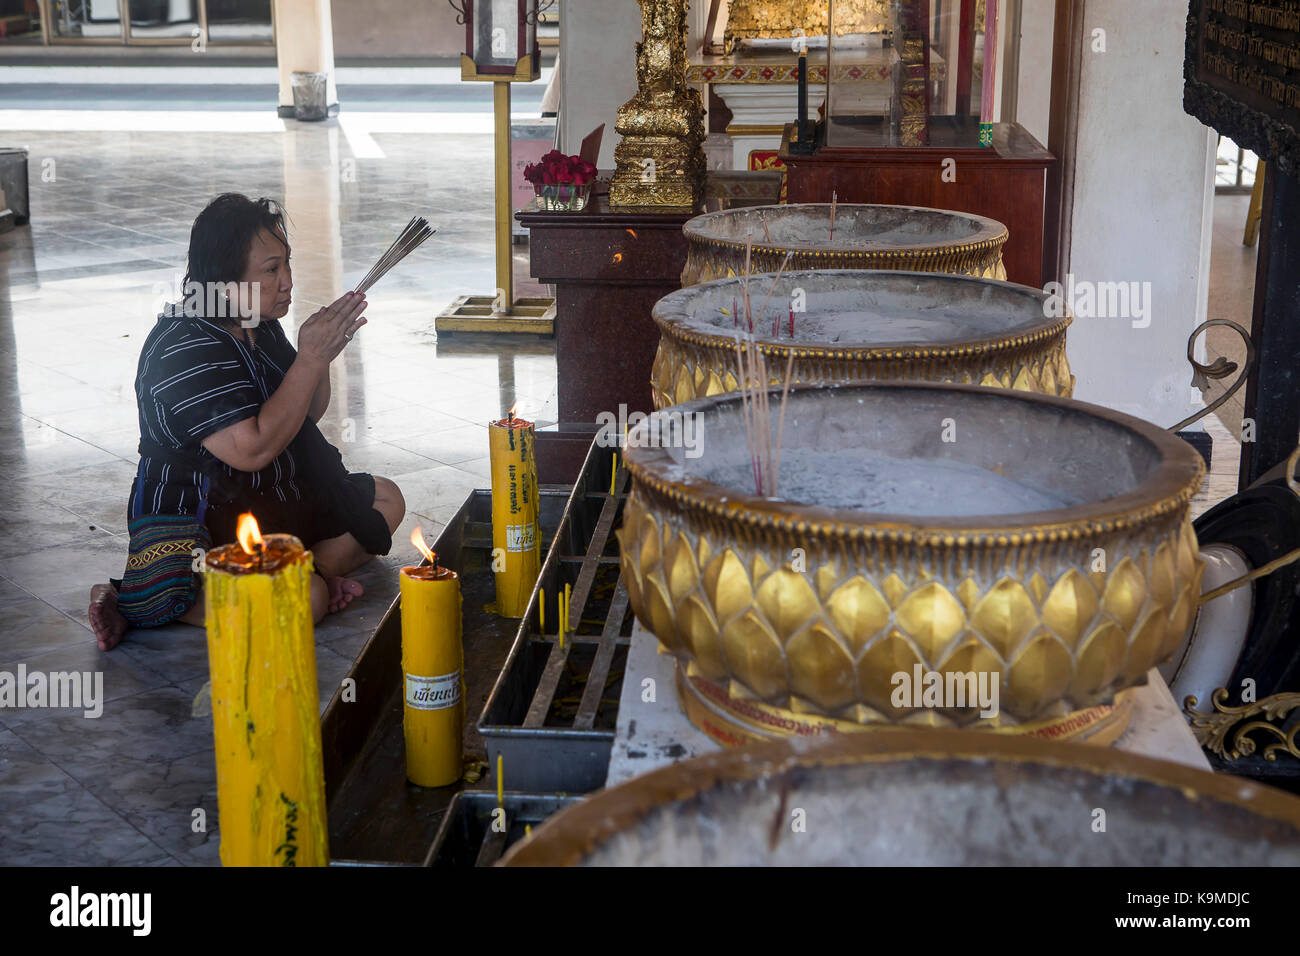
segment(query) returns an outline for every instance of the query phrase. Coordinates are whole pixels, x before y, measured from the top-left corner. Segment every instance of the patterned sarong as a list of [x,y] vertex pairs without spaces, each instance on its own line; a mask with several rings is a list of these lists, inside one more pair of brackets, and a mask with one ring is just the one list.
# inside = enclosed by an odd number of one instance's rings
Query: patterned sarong
[[211,536],[204,524],[193,516],[145,515],[129,521],[130,544],[125,574],[118,588],[118,610],[132,627],[156,627],[172,622],[191,608],[201,592],[201,576],[194,569],[197,548],[201,554],[211,547]]

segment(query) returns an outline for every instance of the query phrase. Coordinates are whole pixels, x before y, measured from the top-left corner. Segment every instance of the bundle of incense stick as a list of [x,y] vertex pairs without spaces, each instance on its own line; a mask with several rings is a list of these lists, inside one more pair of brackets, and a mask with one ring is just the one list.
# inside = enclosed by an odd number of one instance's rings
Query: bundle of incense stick
[[[743,312],[747,320],[748,332],[752,335],[755,325],[755,317],[752,310],[752,302],[749,295],[748,282],[751,274],[750,265],[751,245],[747,241],[746,260],[746,270],[742,278],[741,300],[733,296],[733,308],[730,313],[724,308],[720,307],[720,312],[733,316],[733,327],[739,327],[739,318]],[[760,327],[773,293],[793,253],[787,251],[760,307],[758,318]],[[779,337],[779,319],[779,314],[774,318],[773,337]],[[794,338],[794,311],[790,308],[790,337]]]
[[783,438],[786,404],[792,378],[794,351],[789,351],[783,380],[775,447],[772,440],[769,386],[770,382],[764,354],[752,338],[737,341],[737,369],[741,385],[742,415],[745,425],[756,492],[760,496],[775,497],[778,493],[780,458]]
[[423,217],[416,216],[411,219],[399,235],[366,275],[354,291],[364,293],[398,263],[417,248],[435,232]]
[[[788,251],[784,257],[764,299],[760,307],[758,319],[762,328],[761,323],[766,313],[766,309],[773,293],[793,253]],[[779,315],[774,319],[773,332],[773,337],[777,337],[779,333]],[[750,327],[753,328],[753,319],[751,315],[750,320]]]

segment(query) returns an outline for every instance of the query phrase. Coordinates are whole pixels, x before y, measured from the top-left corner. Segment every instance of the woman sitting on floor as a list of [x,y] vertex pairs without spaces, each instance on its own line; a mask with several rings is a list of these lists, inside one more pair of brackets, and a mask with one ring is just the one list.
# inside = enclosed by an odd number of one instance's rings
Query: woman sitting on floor
[[199,214],[191,230],[184,303],[167,307],[143,345],[135,383],[141,436],[140,460],[128,507],[130,546],[124,579],[94,586],[89,616],[101,650],[113,649],[128,627],[155,627],[177,620],[204,625],[202,578],[195,558],[212,546],[234,542],[238,515],[251,510],[263,532],[291,532],[313,551],[318,576],[311,581],[314,619],[341,609],[363,592],[360,584],[345,577],[375,554],[387,554],[406,507],[398,487],[386,478],[347,473],[339,453],[316,428],[331,399],[329,366],[366,321],[364,296],[350,292],[301,323],[296,351],[279,323],[289,310],[292,283],[283,211],[274,202],[231,193],[217,197]]

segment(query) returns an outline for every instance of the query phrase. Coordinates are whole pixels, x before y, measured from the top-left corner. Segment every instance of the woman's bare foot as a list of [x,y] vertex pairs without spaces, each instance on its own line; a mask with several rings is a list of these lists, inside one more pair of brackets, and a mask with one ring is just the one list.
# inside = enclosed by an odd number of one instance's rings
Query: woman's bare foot
[[343,577],[326,577],[329,594],[328,613],[335,613],[341,611],[356,598],[362,596],[364,592],[363,586],[357,581]]
[[100,650],[107,651],[113,649],[121,640],[127,628],[127,623],[117,609],[118,592],[111,584],[98,584],[93,587],[90,595],[89,618]]

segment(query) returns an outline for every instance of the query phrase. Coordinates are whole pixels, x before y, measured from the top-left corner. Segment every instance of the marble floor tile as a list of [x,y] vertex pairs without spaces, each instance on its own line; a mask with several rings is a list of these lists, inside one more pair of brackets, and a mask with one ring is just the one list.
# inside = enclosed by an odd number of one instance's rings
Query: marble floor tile
[[7,580],[0,580],[0,620],[4,620],[3,633],[0,637],[0,668],[21,661],[29,661],[53,650],[93,642],[92,634],[87,628]]
[[354,657],[334,649],[333,645],[317,645],[316,652],[319,702],[322,713],[348,673],[354,661]]
[[452,465],[440,465],[433,467],[392,477],[402,491],[409,511],[428,516],[443,523],[453,517],[471,490],[483,486],[483,480]]
[[489,487],[491,480],[490,456],[486,455],[482,457],[459,462],[455,467],[478,478],[483,482],[482,487]]
[[489,452],[487,421],[480,425],[467,424],[429,434],[417,435],[393,440],[395,444],[407,451],[417,454],[441,464],[454,465],[482,457]]
[[387,477],[429,467],[437,463],[422,455],[384,441],[369,440],[353,442],[340,442],[338,446],[343,456],[344,463],[351,471],[364,472]]
[[[89,674],[94,682],[102,681],[102,697],[95,708],[84,697],[76,707],[4,708],[6,725],[14,729],[66,718],[82,724],[104,726],[103,721],[136,705],[125,703],[140,694],[163,689],[169,684],[161,672],[132,657],[115,651],[101,652],[87,628],[85,641],[69,642],[19,658],[13,658],[0,663],[0,668],[15,674],[20,663],[24,665],[28,675],[38,671],[48,675],[60,673]],[[97,709],[101,711],[99,717],[89,716]]]
[[114,866],[153,863],[170,857],[164,848],[149,838],[116,811],[13,732],[0,729],[0,817],[5,823],[0,829],[0,859],[8,866]]
[[[166,685],[107,702],[102,718],[91,719],[65,711],[28,710],[9,715],[8,728],[78,780],[121,758],[165,761],[212,749],[212,722],[210,716],[197,717],[192,714],[194,695],[176,686]],[[110,682],[106,678],[106,695]]]
[[128,503],[128,495],[122,493],[120,489],[114,489],[112,493],[106,496],[102,494],[79,501],[73,494],[60,494],[54,499],[65,510],[79,518],[90,528],[114,535],[126,533],[128,529],[127,515]]
[[73,553],[84,544],[109,537],[116,529],[103,528],[92,519],[68,510],[49,500],[37,499],[29,495],[16,495],[11,501],[12,511],[0,513],[0,561],[12,558],[20,558],[36,549],[61,548]]
[[127,631],[122,642],[108,654],[113,658],[122,657],[161,675],[168,684],[176,684],[197,677],[207,680],[209,670],[208,650],[205,629],[180,622],[156,628],[134,628]]
[[219,820],[215,760],[210,748],[177,758],[151,759],[115,756],[113,763],[76,771],[75,780],[154,843],[184,865],[219,865]]
[[95,584],[122,577],[129,544],[125,536],[114,536],[99,532],[87,532],[88,536],[71,545],[45,548],[10,557],[0,558],[0,576],[9,580],[76,620],[88,625],[88,601],[90,588]]
[[378,413],[365,415],[354,419],[354,428],[357,438],[400,443],[402,439],[416,435],[430,435],[456,428],[464,427],[467,423],[463,418],[451,413],[437,410],[426,405],[412,405],[387,414]]

